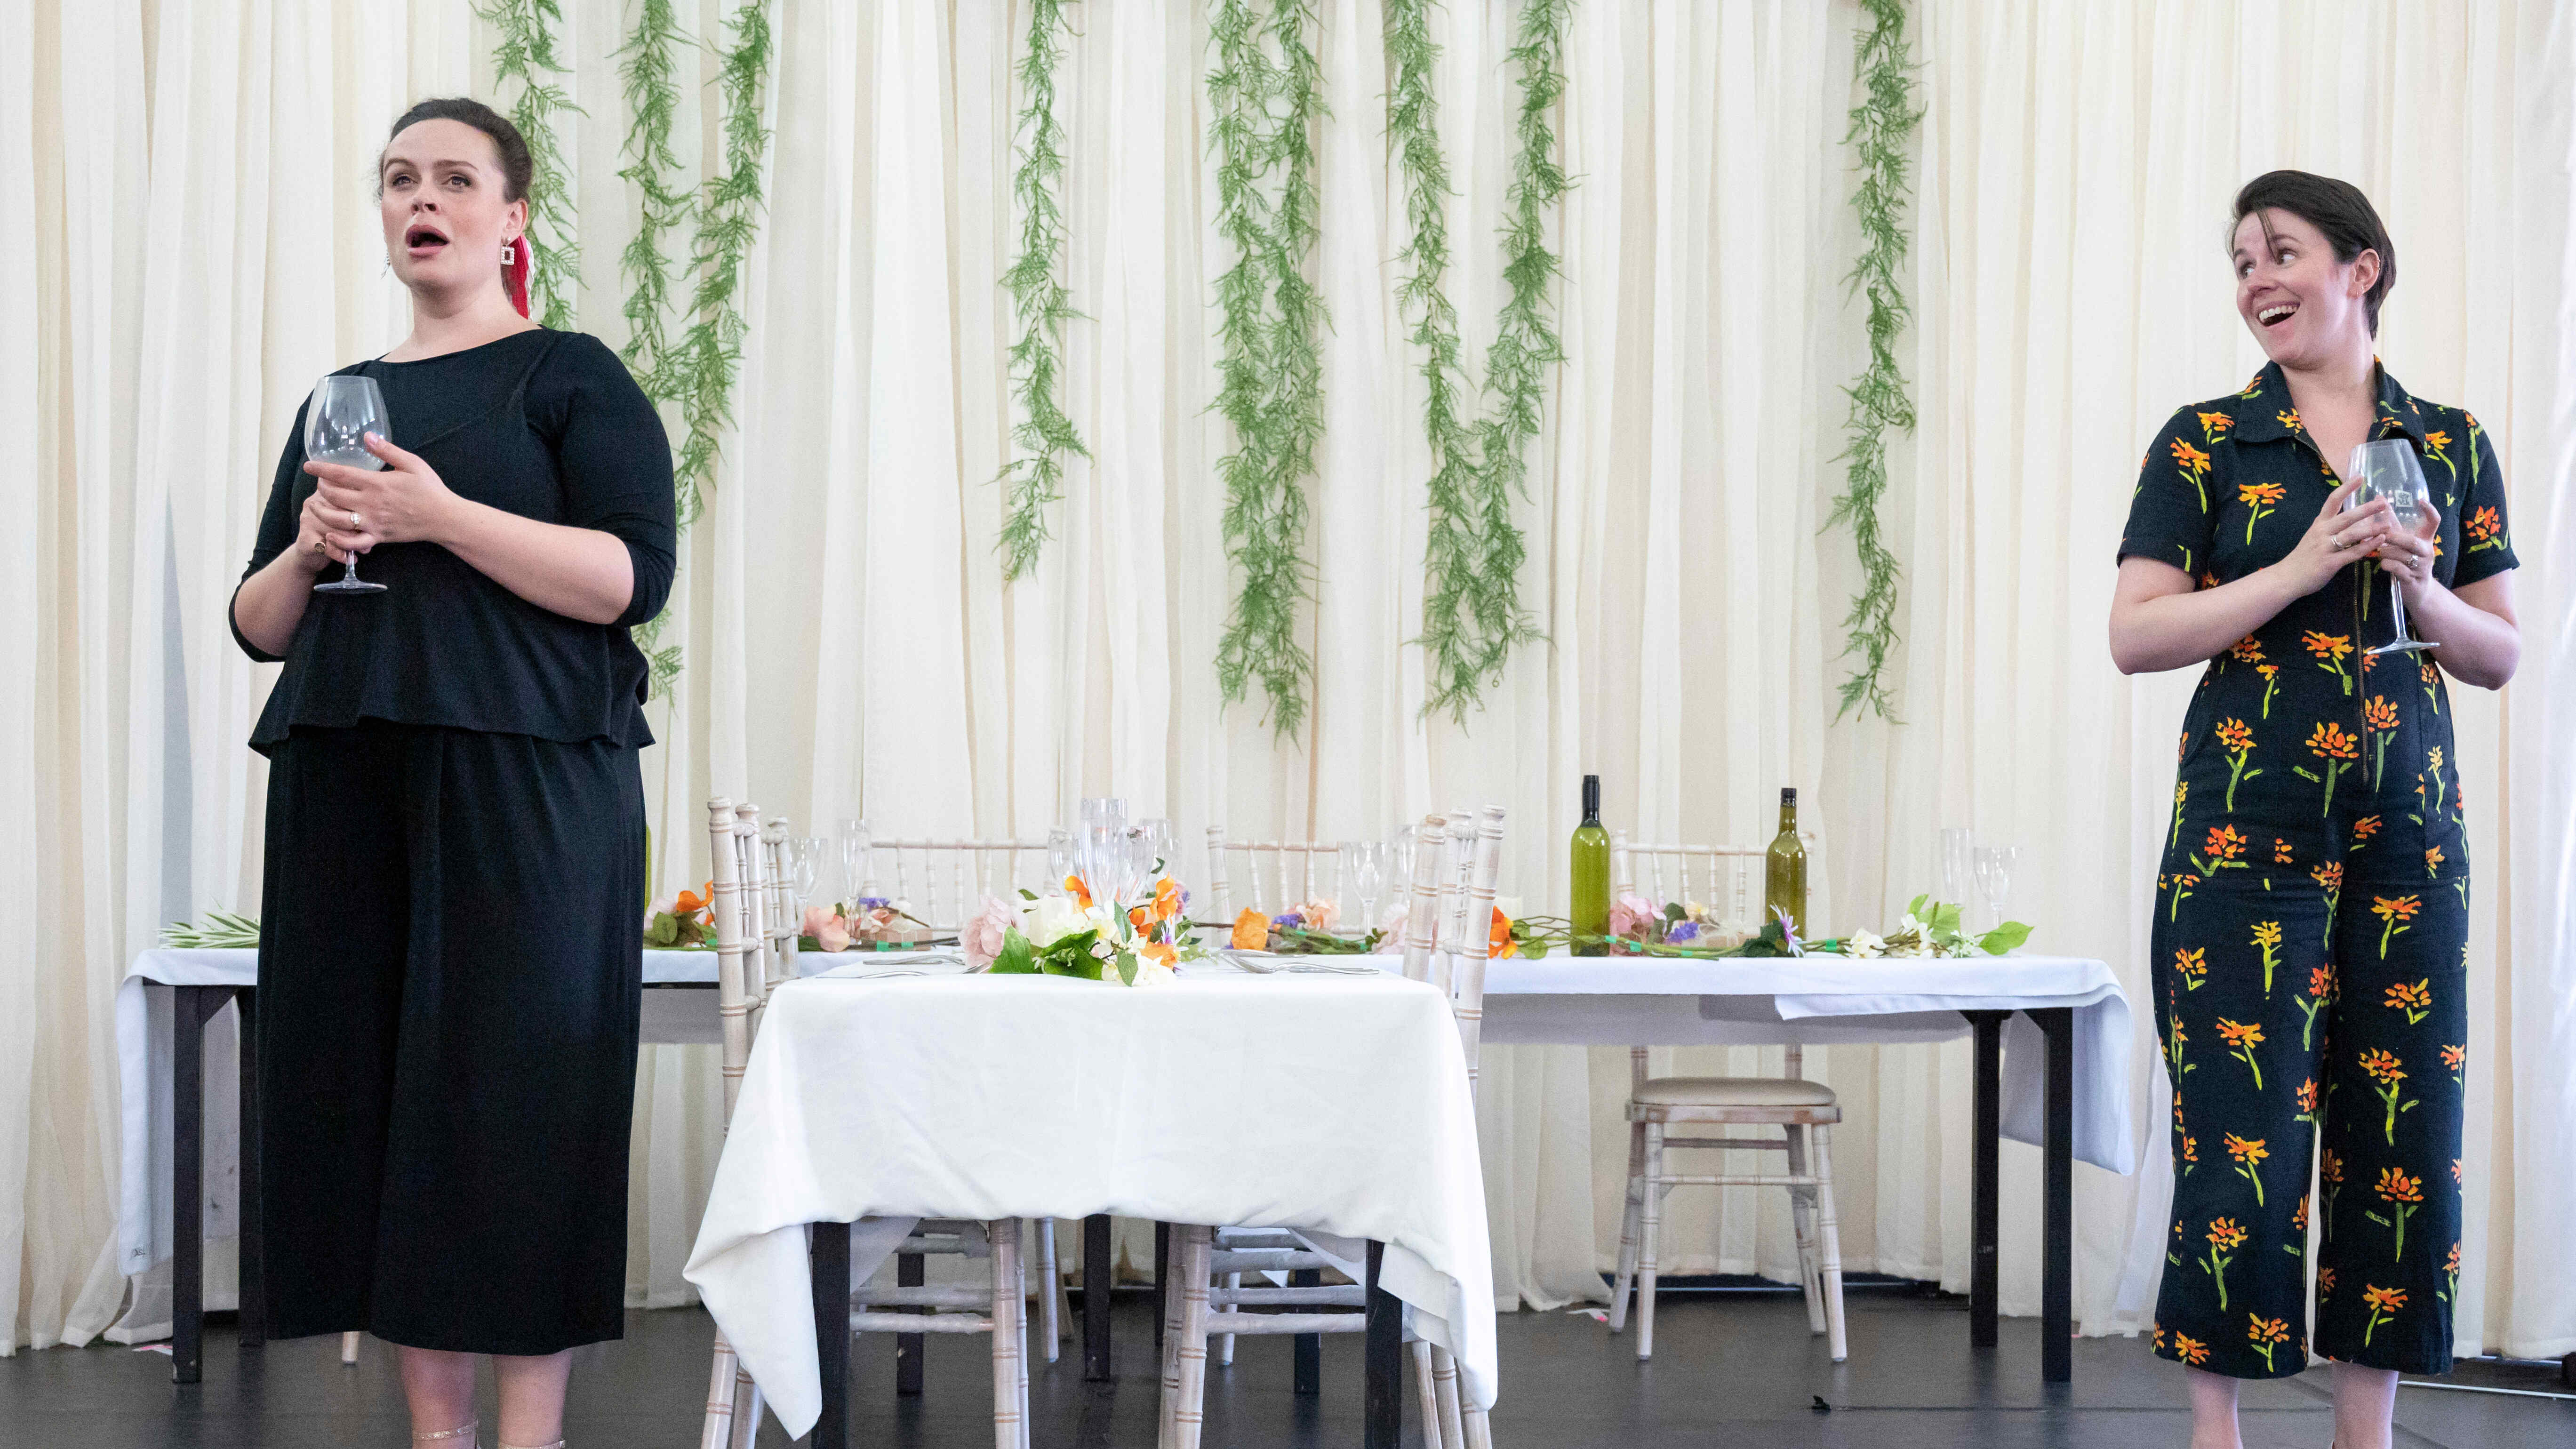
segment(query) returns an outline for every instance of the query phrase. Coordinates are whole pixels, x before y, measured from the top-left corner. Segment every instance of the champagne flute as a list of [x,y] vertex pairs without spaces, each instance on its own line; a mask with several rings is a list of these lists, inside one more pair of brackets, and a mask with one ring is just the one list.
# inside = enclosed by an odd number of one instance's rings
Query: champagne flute
[[[2347,512],[2378,498],[2389,503],[2393,523],[2400,530],[2427,539],[2438,531],[2441,517],[2430,502],[2428,486],[2411,442],[2403,437],[2365,442],[2354,449],[2348,465],[2348,475],[2360,483],[2346,501]],[[2370,656],[2432,649],[2434,645],[2413,639],[2407,629],[2401,588],[2395,576],[2389,577],[2394,635],[2391,642],[2363,651]]]
[[865,818],[845,817],[839,821],[843,889],[842,904],[845,914],[855,912],[857,902],[865,892],[871,855],[871,831]]
[[1059,828],[1050,830],[1047,845],[1048,872],[1047,893],[1053,895],[1064,895],[1066,879],[1077,872],[1076,838],[1073,832]]
[[1971,889],[1973,835],[1967,828],[1943,828],[1939,835],[1940,867],[1942,882],[1942,901],[1964,905]]
[[1364,938],[1377,927],[1377,908],[1385,887],[1388,844],[1382,841],[1346,841],[1341,844],[1343,867],[1359,906],[1356,933]]
[[1993,847],[1976,847],[1973,853],[1975,879],[1989,907],[1992,918],[1989,926],[2001,926],[2012,874],[2018,862],[2019,849],[2016,845]]
[[[363,438],[370,433],[388,437],[387,413],[378,385],[371,377],[333,374],[318,381],[306,410],[304,448],[308,460],[367,470],[382,470],[384,462],[364,446]],[[313,592],[327,594],[362,594],[386,591],[385,584],[358,579],[354,551],[346,560],[341,578],[315,585]]]
[[820,864],[828,842],[821,836],[792,837],[788,842],[788,865],[791,882],[795,895],[795,906],[800,916],[809,901],[817,884]]

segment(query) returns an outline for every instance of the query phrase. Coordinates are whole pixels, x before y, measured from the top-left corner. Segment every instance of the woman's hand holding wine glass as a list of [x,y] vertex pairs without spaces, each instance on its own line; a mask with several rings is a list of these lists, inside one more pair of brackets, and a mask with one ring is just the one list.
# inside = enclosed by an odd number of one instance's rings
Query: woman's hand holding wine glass
[[[317,491],[306,507],[310,522],[316,502],[322,507],[321,521],[342,539],[360,538],[367,546],[439,539],[443,517],[456,496],[428,463],[371,432],[363,438],[363,447],[378,463],[372,467],[325,461],[307,461],[305,471],[317,478]],[[333,541],[331,546],[345,550],[348,543]]]
[[2376,547],[2391,529],[2388,503],[2372,499],[2347,512],[2348,503],[2359,484],[2358,480],[2340,485],[2327,498],[2299,543],[2281,564],[2300,585],[2303,596],[2321,589],[2346,567]]

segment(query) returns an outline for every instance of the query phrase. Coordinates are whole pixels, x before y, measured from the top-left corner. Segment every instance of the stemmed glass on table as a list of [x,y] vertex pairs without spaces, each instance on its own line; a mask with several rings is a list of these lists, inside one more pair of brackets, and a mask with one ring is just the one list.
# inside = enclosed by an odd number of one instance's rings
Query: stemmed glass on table
[[[307,460],[366,470],[382,470],[385,462],[363,446],[366,434],[389,437],[386,409],[376,381],[366,376],[326,375],[316,386],[306,410],[304,444]],[[386,585],[357,578],[357,556],[353,551],[344,562],[344,574],[337,580],[316,584],[313,592],[325,594],[360,594],[386,591]]]
[[1082,799],[1074,842],[1076,871],[1095,903],[1124,900],[1132,893],[1130,876],[1136,870],[1132,859],[1135,848],[1129,837],[1125,800],[1113,796]]
[[1343,873],[1358,904],[1357,933],[1363,937],[1376,928],[1378,903],[1384,893],[1390,847],[1386,841],[1344,841],[1340,847]]
[[[2429,539],[2440,527],[2440,516],[2432,506],[2428,486],[2411,441],[2401,438],[2367,441],[2354,448],[2348,464],[2348,476],[2360,485],[2347,497],[2346,512],[2361,507],[2376,499],[2389,503],[2392,520],[2399,530]],[[2394,575],[2389,579],[2395,632],[2391,642],[2363,651],[2370,656],[2425,650],[2436,646],[2411,638],[2407,628],[2401,587]]]
[[1989,907],[1991,915],[1990,927],[2001,925],[2012,874],[2017,865],[2019,850],[2018,846],[1976,847],[1973,853],[1973,869],[1975,880]]
[[841,857],[842,901],[845,911],[854,914],[868,881],[872,840],[870,828],[865,818],[845,817],[840,820],[839,842]]

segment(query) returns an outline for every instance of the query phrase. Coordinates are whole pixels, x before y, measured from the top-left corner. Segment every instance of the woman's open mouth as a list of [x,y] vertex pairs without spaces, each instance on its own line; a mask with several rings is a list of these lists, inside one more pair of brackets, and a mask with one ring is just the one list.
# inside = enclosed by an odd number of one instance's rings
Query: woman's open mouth
[[2279,325],[2297,314],[2299,307],[2295,302],[2282,302],[2269,305],[2259,310],[2256,315],[2257,322],[2267,328]]
[[433,226],[423,223],[415,223],[405,232],[405,245],[409,254],[416,259],[434,255],[448,244],[448,237]]

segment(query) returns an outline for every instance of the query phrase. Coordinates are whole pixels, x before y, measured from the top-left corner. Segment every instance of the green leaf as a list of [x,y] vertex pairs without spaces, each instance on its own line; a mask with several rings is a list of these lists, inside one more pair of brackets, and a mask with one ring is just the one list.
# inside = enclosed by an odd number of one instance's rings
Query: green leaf
[[1665,905],[1662,917],[1667,922],[1677,923],[1686,918],[1686,910],[1680,902],[1670,902]]
[[644,929],[642,941],[647,947],[668,948],[677,944],[679,932],[678,921],[671,912],[661,912],[656,914]]
[[1921,919],[1925,905],[1931,899],[1928,893],[1919,894],[1909,902],[1905,914]]
[[1040,898],[1036,893],[1022,886],[1019,890],[1020,896],[1025,900],[1033,902]]
[[1138,958],[1131,952],[1121,950],[1115,954],[1116,967],[1122,984],[1130,987],[1134,985],[1138,969]]
[[1006,928],[1004,941],[989,970],[993,974],[1038,974],[1038,967],[1034,958],[1034,951],[1027,937],[1016,927]]
[[2004,954],[2025,944],[2033,930],[2029,924],[2007,920],[1978,938],[1977,945],[1988,954]]

